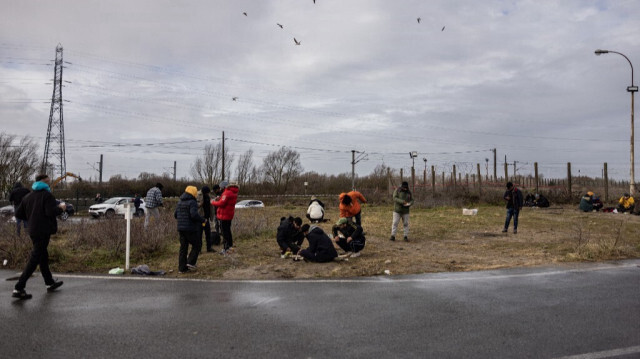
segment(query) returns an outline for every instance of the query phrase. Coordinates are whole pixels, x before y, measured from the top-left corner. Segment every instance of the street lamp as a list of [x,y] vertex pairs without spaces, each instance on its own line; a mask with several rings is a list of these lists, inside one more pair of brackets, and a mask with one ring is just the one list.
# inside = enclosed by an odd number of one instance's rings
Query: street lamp
[[631,124],[630,147],[630,191],[631,195],[634,195],[636,191],[635,182],[634,159],[634,93],[638,91],[638,86],[634,85],[633,65],[627,56],[619,52],[599,49],[594,52],[598,56],[602,54],[614,53],[623,56],[629,63],[631,67],[631,86],[627,86],[627,91],[631,93]]
[[416,151],[409,152],[409,153],[412,160],[412,169],[411,173],[412,177],[412,189],[415,193],[415,159],[418,155],[417,151]]

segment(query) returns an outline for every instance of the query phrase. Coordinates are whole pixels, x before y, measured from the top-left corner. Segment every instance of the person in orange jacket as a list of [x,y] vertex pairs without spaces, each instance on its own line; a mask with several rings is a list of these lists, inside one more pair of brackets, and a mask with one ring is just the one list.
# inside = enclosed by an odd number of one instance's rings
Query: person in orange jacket
[[353,220],[357,225],[361,226],[361,208],[360,203],[367,203],[366,199],[360,192],[356,191],[352,191],[347,193],[341,193],[339,197],[340,201],[339,210],[340,208],[340,218],[353,218]]

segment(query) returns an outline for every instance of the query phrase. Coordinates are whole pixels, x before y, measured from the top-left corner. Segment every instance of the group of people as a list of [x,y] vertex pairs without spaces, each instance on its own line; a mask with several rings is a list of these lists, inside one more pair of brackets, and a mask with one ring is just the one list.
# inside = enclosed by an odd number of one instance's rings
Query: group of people
[[[228,255],[234,251],[231,226],[235,211],[235,207],[239,190],[239,186],[234,182],[223,181],[218,185],[213,186],[214,199],[210,195],[212,189],[204,185],[199,192],[196,186],[187,186],[184,193],[180,196],[179,201],[174,212],[174,216],[177,220],[177,229],[179,233],[180,244],[178,266],[179,273],[187,273],[197,269],[197,261],[203,245],[202,238],[204,234],[207,252],[214,252],[213,246],[220,244],[221,238],[223,246],[221,254]],[[215,232],[211,232],[211,224],[213,220]]]
[[628,213],[640,215],[640,207],[636,208],[634,198],[628,193],[624,193],[619,199],[616,207],[604,207],[604,204],[594,192],[589,191],[584,195],[582,197],[579,205],[579,209],[586,212],[598,211],[620,213]]

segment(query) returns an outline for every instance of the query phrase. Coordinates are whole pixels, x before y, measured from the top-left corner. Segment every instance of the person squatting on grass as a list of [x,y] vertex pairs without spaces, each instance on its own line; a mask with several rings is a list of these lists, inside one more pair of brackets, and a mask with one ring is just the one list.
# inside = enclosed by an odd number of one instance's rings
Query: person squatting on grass
[[347,256],[354,257],[360,256],[362,250],[364,249],[366,240],[361,226],[353,222],[346,218],[340,218],[336,224],[332,227],[333,239],[336,244],[345,251]]
[[584,212],[598,211],[603,208],[603,204],[597,196],[592,191],[588,191],[585,195],[581,197],[581,200],[578,208]]
[[308,224],[304,224],[301,229],[309,243],[309,247],[299,251],[299,256],[294,257],[294,260],[300,260],[301,257],[308,261],[317,262],[331,262],[338,256],[337,252],[330,237],[319,227],[315,226],[311,226]]
[[620,213],[628,212],[632,214],[635,206],[635,203],[634,198],[629,195],[629,193],[624,193],[622,197],[619,199],[619,203],[616,209]]
[[394,208],[390,240],[395,242],[395,237],[400,219],[402,219],[403,225],[404,241],[408,241],[409,227],[409,216],[410,208],[413,204],[412,192],[409,189],[408,182],[404,181],[399,188],[396,189],[393,194]]
[[302,219],[299,217],[294,218],[292,216],[288,217],[281,217],[280,224],[277,229],[276,239],[281,251],[281,258],[287,258],[290,254],[297,255],[304,240],[304,235],[301,231],[302,223]]
[[316,223],[323,222],[325,213],[324,205],[316,196],[312,196],[308,207],[306,216],[312,223]]
[[234,215],[239,189],[237,183],[231,182],[226,187],[219,200],[212,200],[210,205],[217,207],[216,213],[217,217],[220,222],[221,232],[223,240],[224,248],[222,251],[223,256],[233,251],[233,241],[231,229],[231,225]]
[[517,233],[518,219],[519,213],[523,205],[523,199],[522,192],[515,187],[511,182],[507,182],[506,186],[507,188],[503,196],[506,202],[507,213],[505,223],[502,232],[505,233],[508,231],[509,224],[513,216],[513,234]]
[[339,197],[340,202],[339,206],[341,218],[349,218],[354,217],[354,222],[361,226],[361,208],[360,203],[367,203],[366,199],[360,192],[356,191],[352,191],[347,193],[341,193]]
[[160,219],[159,207],[163,206],[163,201],[162,192],[163,186],[161,183],[157,183],[155,186],[148,190],[145,201],[145,218],[144,227],[147,228],[151,217],[152,215],[156,220]]
[[49,265],[48,247],[51,235],[57,233],[57,221],[56,217],[61,214],[67,209],[65,203],[58,203],[52,194],[49,185],[49,177],[45,174],[41,174],[36,177],[36,181],[32,186],[32,192],[23,198],[15,213],[15,217],[29,222],[28,230],[33,244],[33,248],[29,259],[19,279],[14,288],[12,297],[23,300],[32,298],[31,294],[26,293],[25,289],[27,281],[38,266],[45,283],[48,292],[52,292],[63,284],[63,282],[54,280]]
[[[202,228],[205,224],[205,219],[201,217],[198,211],[198,206],[196,198],[198,194],[196,186],[187,186],[184,192],[180,197],[175,209],[174,216],[177,220],[177,228],[179,235],[180,245],[178,267],[180,273],[185,273],[196,269],[197,260],[202,247]],[[191,244],[191,250],[187,258],[189,246]]]

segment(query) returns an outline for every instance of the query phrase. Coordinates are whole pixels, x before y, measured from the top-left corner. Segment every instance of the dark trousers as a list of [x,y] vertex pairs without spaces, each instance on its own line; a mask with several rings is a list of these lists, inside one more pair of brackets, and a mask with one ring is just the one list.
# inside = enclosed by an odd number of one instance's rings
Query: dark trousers
[[359,212],[353,217],[354,221],[357,225],[361,226],[361,211]]
[[232,247],[233,247],[233,241],[231,229],[231,220],[219,220],[220,224],[221,234],[223,238],[224,249],[226,250]]
[[[195,266],[200,252],[202,247],[202,239],[200,231],[179,231],[180,242],[179,257],[179,271],[187,271],[187,264]],[[192,247],[187,258],[187,255],[189,245],[193,246]]]
[[351,239],[353,240],[347,243],[347,239],[345,238],[339,238],[338,243],[337,241],[338,246],[346,252],[352,252],[356,253],[360,251],[364,248],[365,244],[365,240],[359,240]]
[[519,210],[515,208],[507,208],[507,213],[505,222],[504,227],[505,230],[508,229],[512,216],[513,218],[513,226],[514,230],[517,230],[518,224],[518,222]]
[[337,254],[335,251],[319,252],[314,253],[306,249],[302,249],[298,254],[310,261],[322,263],[323,262],[331,262],[335,258]]
[[204,227],[202,227],[202,231],[204,235],[206,246],[207,251],[211,251],[213,243],[211,235],[211,227],[210,222],[211,221],[207,220]]
[[20,235],[21,233],[21,225],[23,225],[26,230],[28,226],[28,222],[25,220],[23,220],[16,218],[17,231],[17,235]]
[[15,286],[15,290],[25,290],[27,280],[31,277],[37,267],[40,266],[40,271],[46,285],[50,285],[54,283],[54,281],[49,267],[48,248],[50,237],[49,235],[42,237],[38,237],[30,236],[33,243],[33,248],[29,260],[24,269],[18,281]]

